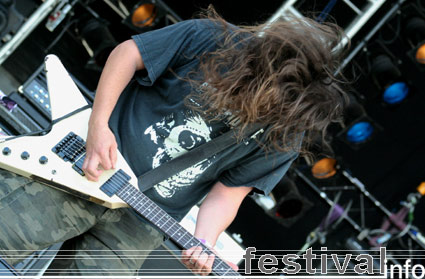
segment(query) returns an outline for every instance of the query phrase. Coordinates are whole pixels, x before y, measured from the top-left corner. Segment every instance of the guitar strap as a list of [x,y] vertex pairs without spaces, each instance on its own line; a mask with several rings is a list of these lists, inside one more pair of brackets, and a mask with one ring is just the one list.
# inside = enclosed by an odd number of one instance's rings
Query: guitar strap
[[173,159],[168,161],[153,169],[143,174],[138,177],[138,187],[143,192],[149,189],[164,180],[190,167],[199,162],[212,156],[237,143],[240,144],[245,142],[248,137],[253,138],[264,131],[263,125],[255,123],[247,127],[243,135],[243,140],[238,143],[235,135],[235,131],[231,129],[227,132],[193,149]]

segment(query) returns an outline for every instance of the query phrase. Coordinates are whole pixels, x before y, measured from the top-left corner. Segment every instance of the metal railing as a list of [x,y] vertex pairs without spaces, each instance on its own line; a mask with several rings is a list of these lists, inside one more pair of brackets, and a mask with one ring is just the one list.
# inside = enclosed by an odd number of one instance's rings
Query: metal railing
[[[355,35],[366,23],[375,13],[387,0],[368,0],[366,5],[363,7],[357,7],[354,3],[349,0],[343,0],[344,5],[349,9],[353,11],[356,16],[352,18],[348,26],[344,28],[347,38],[344,38],[341,42],[342,46],[347,45],[348,39],[352,39]],[[283,4],[270,18],[267,22],[272,22],[279,18],[292,17],[301,18],[303,14],[294,7],[297,2],[297,0],[286,0]]]

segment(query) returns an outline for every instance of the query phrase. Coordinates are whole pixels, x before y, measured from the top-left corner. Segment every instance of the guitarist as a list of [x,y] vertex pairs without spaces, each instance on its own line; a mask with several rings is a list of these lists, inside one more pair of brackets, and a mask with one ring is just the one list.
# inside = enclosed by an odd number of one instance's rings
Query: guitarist
[[[279,21],[267,26],[236,27],[226,22],[211,10],[208,18],[181,22],[164,28],[135,36],[116,47],[110,55],[100,78],[90,120],[87,141],[87,155],[83,167],[87,179],[96,181],[104,170],[114,168],[119,149],[137,176],[202,144],[233,128],[240,135],[249,123],[263,123],[265,128],[244,139],[239,136],[239,143],[161,182],[144,193],[176,219],[180,220],[190,208],[204,198],[198,215],[195,236],[208,245],[214,246],[218,236],[232,222],[243,199],[252,191],[268,194],[283,176],[299,153],[304,152],[315,131],[325,131],[330,122],[339,120],[346,97],[333,74],[341,57],[334,49],[340,40],[341,30],[330,24],[319,24],[311,20]],[[148,223],[142,221],[129,209],[107,209],[5,171],[1,171],[0,200],[0,247],[11,264],[21,261],[24,253],[10,250],[38,250],[57,242],[69,240],[75,251],[75,257],[61,266],[62,275],[133,275],[141,265],[146,255],[161,244],[164,236]],[[214,256],[203,253],[199,246],[183,251],[185,265],[196,273],[203,275],[210,274]]]

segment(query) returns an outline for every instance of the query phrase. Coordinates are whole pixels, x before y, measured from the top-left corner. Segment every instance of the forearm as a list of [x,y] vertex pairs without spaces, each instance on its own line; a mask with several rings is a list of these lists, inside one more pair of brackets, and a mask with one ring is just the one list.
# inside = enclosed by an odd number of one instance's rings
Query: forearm
[[101,75],[96,92],[96,96],[93,106],[93,110],[89,124],[92,125],[106,125],[121,93],[127,85],[133,76],[136,70],[143,68],[143,61],[142,61],[136,45],[131,39],[117,46],[111,53],[106,63]]
[[197,238],[204,239],[209,243],[214,246],[219,235],[229,226],[236,216],[237,210],[234,206],[230,205],[225,201],[213,198],[210,198],[205,200],[200,208],[198,215],[196,228],[195,235]]
[[[235,217],[239,207],[242,201],[245,197],[252,189],[252,187],[228,187],[218,181],[212,188],[203,202],[201,206],[198,214],[195,232],[195,237],[206,240],[213,246],[214,246],[219,235],[225,230]],[[200,246],[196,246],[182,252],[182,262],[190,269],[196,273],[202,275],[206,275],[211,272],[214,259],[214,254],[207,255]],[[231,263],[229,263],[233,269],[237,270],[237,266]]]
[[97,181],[104,170],[108,170],[115,167],[117,156],[117,143],[114,135],[108,125],[108,121],[120,95],[131,79],[136,71],[143,68],[143,62],[135,41],[129,40],[118,46],[112,51],[102,72],[98,86],[91,116],[89,122],[88,132],[86,142],[86,156],[82,168],[88,180]]
[[248,187],[239,187],[233,188],[227,187],[218,182],[204,200],[199,210],[195,232],[195,236],[198,238],[204,239],[214,246],[218,237],[231,223],[234,219],[241,203],[244,198],[252,189]]

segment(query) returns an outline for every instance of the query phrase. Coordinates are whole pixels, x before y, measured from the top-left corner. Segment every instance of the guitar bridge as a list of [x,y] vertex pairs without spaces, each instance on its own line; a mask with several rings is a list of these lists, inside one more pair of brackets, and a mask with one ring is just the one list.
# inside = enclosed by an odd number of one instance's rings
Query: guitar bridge
[[85,152],[86,152],[84,139],[72,132],[68,133],[61,141],[52,148],[52,151],[56,154],[66,162],[68,161],[74,164],[72,168],[76,171],[81,175],[84,176],[84,171],[83,173],[82,167],[85,157]]
[[72,132],[71,132],[66,136],[57,144],[52,148],[52,151],[65,161],[69,161],[73,163],[86,151],[85,146],[85,141],[79,136]]

